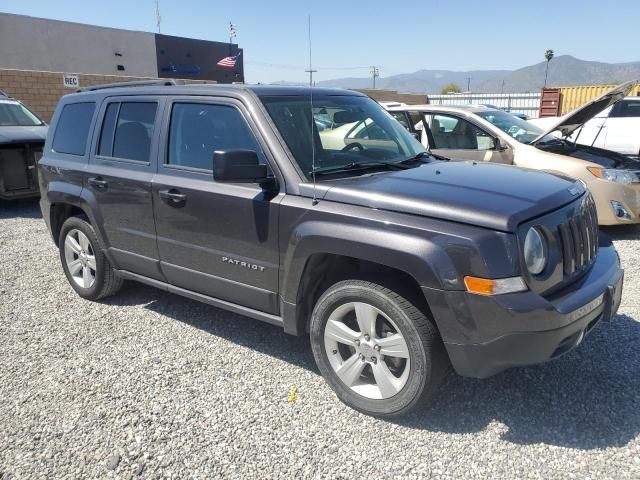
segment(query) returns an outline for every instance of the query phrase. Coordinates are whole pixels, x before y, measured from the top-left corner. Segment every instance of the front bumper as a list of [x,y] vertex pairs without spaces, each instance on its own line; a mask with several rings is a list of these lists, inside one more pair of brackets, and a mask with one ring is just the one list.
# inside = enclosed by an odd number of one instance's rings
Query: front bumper
[[444,291],[425,288],[424,291],[441,334],[454,369],[460,375],[479,378],[486,378],[510,367],[537,364],[557,357],[579,345],[588,332],[601,320],[611,320],[619,308],[623,282],[623,273],[614,247],[609,243],[600,247],[594,264],[587,274],[570,286],[548,298],[543,297],[531,291],[490,297],[476,295],[460,291]]
[[[592,193],[596,206],[598,217],[598,221],[600,225],[610,225],[631,224],[640,223],[640,183],[625,184],[621,184],[600,179],[596,179],[586,184]],[[630,215],[629,219],[621,218],[616,215],[615,210],[612,206],[612,201],[618,202],[626,211]]]

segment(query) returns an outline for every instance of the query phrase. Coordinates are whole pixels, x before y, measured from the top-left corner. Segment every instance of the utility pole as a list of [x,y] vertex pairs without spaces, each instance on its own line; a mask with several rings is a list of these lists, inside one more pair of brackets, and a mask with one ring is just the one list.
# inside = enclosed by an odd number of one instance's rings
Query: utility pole
[[503,94],[504,93],[504,89],[505,81],[503,78],[501,85],[501,92],[499,93]]
[[379,76],[379,68],[376,66],[371,66],[371,70],[370,70],[372,77],[372,81],[373,89],[377,88],[376,87],[376,78],[380,77]]
[[161,18],[159,4],[159,0],[156,0],[156,17],[158,33],[161,33]]
[[466,77],[467,81],[467,90],[465,91],[470,92],[470,82],[472,78],[473,77]]
[[229,27],[228,31],[229,37],[229,43],[232,44],[234,39],[238,36],[237,35],[236,25],[231,22],[229,22]]
[[312,86],[313,86],[313,73],[315,73],[319,71],[315,69],[307,69],[309,70],[305,70],[305,72],[309,73],[309,85]]

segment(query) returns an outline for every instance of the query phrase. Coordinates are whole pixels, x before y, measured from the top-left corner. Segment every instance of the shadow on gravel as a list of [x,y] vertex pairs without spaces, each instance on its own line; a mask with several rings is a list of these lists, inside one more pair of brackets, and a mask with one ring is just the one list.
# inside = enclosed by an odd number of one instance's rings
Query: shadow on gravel
[[39,205],[39,200],[37,199],[29,199],[13,200],[9,201],[5,200],[0,200],[0,219],[17,218],[40,218],[42,217]]
[[579,348],[552,362],[532,367],[512,369],[485,380],[470,379],[452,375],[437,394],[432,405],[426,411],[409,416],[396,423],[412,428],[453,433],[471,433],[480,431],[493,421],[504,424],[503,440],[519,444],[543,444],[582,449],[594,449],[625,446],[640,434],[640,357],[637,352],[640,341],[640,322],[625,315],[620,315],[611,323],[601,322]]
[[621,225],[619,226],[612,226],[600,227],[600,230],[610,237],[614,240],[629,240],[640,239],[640,225]]
[[[518,444],[543,444],[583,449],[591,449],[624,446],[640,434],[640,356],[637,349],[640,344],[640,322],[622,314],[610,323],[601,322],[579,348],[554,361],[538,366],[510,370],[485,380],[468,379],[452,374],[437,394],[431,407],[395,422],[409,428],[460,434],[480,432],[494,421],[504,424],[503,440]],[[111,305],[146,305],[149,309],[233,342],[317,373],[308,339],[288,336],[278,327],[129,281],[120,294],[106,300]]]
[[118,295],[102,300],[106,304],[122,306],[129,305],[146,305],[146,308],[230,341],[319,374],[315,364],[308,337],[295,337],[284,333],[281,327],[269,324],[240,315],[135,282],[127,282]]

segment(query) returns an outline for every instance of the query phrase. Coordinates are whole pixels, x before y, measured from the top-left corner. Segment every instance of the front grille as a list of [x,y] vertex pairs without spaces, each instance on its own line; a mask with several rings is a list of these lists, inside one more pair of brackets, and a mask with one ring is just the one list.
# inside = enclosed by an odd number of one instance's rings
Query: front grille
[[590,266],[594,260],[598,249],[598,223],[595,205],[591,195],[587,195],[583,201],[581,206],[575,210],[574,214],[564,223],[558,225],[558,229],[562,250],[564,271],[567,275],[571,275]]

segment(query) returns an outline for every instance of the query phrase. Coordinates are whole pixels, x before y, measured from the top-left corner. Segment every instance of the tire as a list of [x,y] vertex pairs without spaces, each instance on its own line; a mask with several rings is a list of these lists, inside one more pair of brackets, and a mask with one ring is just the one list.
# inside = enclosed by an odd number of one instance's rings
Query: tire
[[346,280],[335,284],[322,295],[316,304],[312,314],[310,329],[310,336],[314,357],[321,373],[339,398],[347,405],[363,413],[378,417],[393,417],[403,415],[418,407],[427,405],[429,399],[445,378],[449,369],[449,362],[439,335],[432,321],[419,309],[402,295],[377,283],[361,280]]
[[61,229],[58,243],[61,262],[67,279],[76,292],[82,297],[89,300],[98,300],[109,296],[115,293],[121,288],[123,281],[117,274],[102,251],[99,240],[91,224],[84,217],[70,217],[64,223]]

